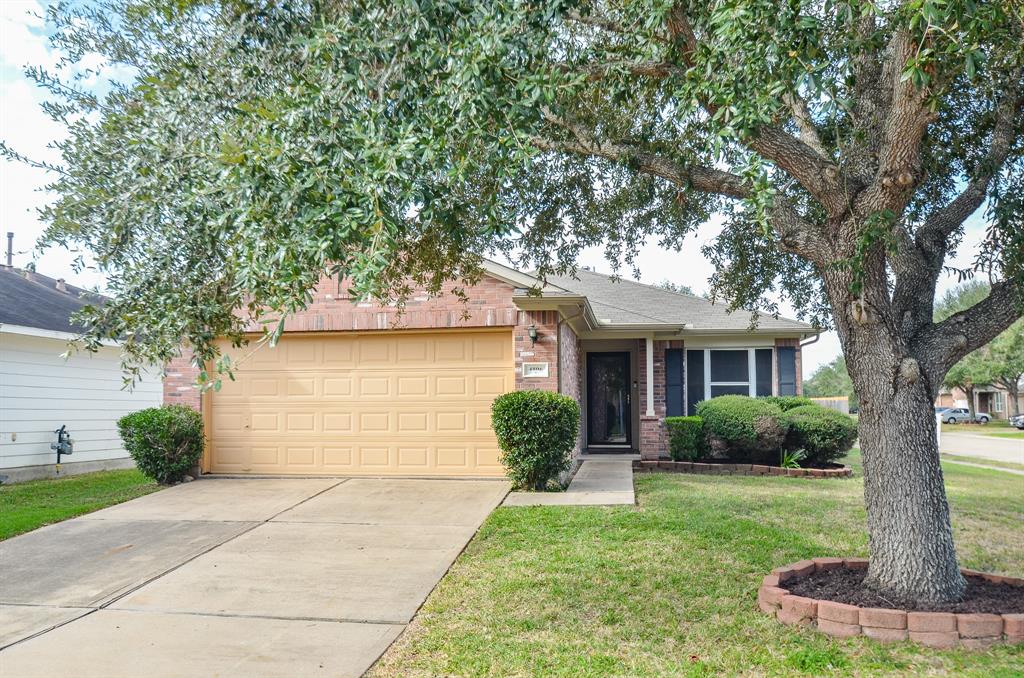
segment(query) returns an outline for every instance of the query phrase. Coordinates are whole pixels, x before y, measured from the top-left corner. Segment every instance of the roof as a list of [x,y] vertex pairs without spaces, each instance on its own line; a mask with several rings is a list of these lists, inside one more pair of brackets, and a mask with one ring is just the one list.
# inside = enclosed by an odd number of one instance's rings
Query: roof
[[[79,333],[83,331],[82,327],[71,323],[70,316],[87,304],[104,300],[102,296],[35,272],[0,265],[0,323],[67,333]],[[57,287],[63,285],[63,291]]]
[[[627,325],[687,325],[686,330],[701,331],[751,331],[751,315],[744,311],[729,312],[723,304],[716,304],[705,298],[673,291],[624,279],[619,279],[607,274],[579,268],[574,277],[552,275],[547,277],[548,284],[586,297],[599,323],[604,326]],[[763,332],[777,331],[812,332],[816,331],[811,324],[758,312],[756,331]]]

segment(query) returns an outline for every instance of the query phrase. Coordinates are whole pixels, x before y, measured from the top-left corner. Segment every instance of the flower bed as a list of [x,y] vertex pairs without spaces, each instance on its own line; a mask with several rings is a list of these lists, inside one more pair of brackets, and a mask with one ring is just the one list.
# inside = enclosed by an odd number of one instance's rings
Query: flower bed
[[[957,647],[984,648],[1000,643],[1024,643],[1024,613],[1000,613],[919,611],[857,606],[835,601],[817,599],[790,593],[799,580],[813,574],[841,569],[866,570],[869,562],[865,559],[816,558],[777,568],[765,577],[758,593],[758,604],[761,610],[775,617],[784,624],[809,626],[834,637],[844,638],[863,635],[882,642],[896,642],[908,639],[930,647],[943,648]],[[1004,576],[987,574],[964,569],[965,576],[978,582],[1024,588],[1024,580]]]
[[786,468],[775,466],[744,463],[694,462],[678,461],[656,461],[636,460],[633,464],[634,472],[660,472],[755,476],[783,476],[813,478],[830,478],[851,477],[852,469],[846,466],[836,466],[832,468]]

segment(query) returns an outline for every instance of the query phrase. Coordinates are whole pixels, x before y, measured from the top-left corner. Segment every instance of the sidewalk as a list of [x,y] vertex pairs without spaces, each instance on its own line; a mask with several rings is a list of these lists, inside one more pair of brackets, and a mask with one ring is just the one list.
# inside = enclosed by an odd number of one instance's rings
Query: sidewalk
[[513,492],[508,494],[503,505],[508,506],[573,505],[580,506],[621,505],[634,505],[635,501],[632,478],[632,458],[602,458],[586,457],[565,492]]

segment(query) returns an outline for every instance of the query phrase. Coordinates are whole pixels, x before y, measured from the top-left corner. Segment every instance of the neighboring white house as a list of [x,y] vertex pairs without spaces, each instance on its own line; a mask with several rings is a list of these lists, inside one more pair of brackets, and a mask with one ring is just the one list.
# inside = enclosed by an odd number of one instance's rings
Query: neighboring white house
[[118,418],[130,412],[162,404],[161,376],[155,372],[131,390],[124,389],[117,345],[105,346],[95,353],[75,351],[65,360],[69,340],[77,336],[78,329],[70,323],[69,316],[87,303],[101,301],[94,294],[37,273],[0,265],[0,476],[11,482],[58,475],[57,454],[51,447],[57,438],[55,431],[65,425],[73,442],[73,454],[61,458],[60,476],[133,465],[121,444],[116,425]]

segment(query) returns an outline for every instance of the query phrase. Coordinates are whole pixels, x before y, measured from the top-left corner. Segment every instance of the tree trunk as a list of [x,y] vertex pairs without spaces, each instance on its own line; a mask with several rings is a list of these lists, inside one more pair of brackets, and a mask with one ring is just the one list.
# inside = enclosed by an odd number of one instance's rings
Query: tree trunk
[[1015,386],[1007,389],[1007,398],[1009,401],[1009,408],[1012,416],[1017,416],[1020,414],[1019,397],[1019,389]]
[[[867,515],[870,558],[865,584],[896,604],[901,602],[942,603],[960,601],[967,585],[958,567],[938,448],[934,403],[941,377],[926,373],[924,356],[911,355],[900,325],[876,310],[888,306],[885,266],[876,264],[872,284],[865,283],[862,294],[852,295],[850,275],[836,270],[824,274],[849,373],[859,399],[859,440],[863,459],[865,503]],[[921,300],[930,314],[930,298]]]
[[967,423],[975,423],[976,419],[976,411],[975,390],[973,386],[965,388],[965,393],[967,397],[968,404],[969,420]]
[[958,568],[936,437],[936,422],[932,401],[923,383],[919,383],[895,390],[888,398],[862,403],[859,421],[860,444],[863,457],[866,507],[868,519],[870,562],[865,584],[894,601],[943,602],[959,600],[967,586]]

